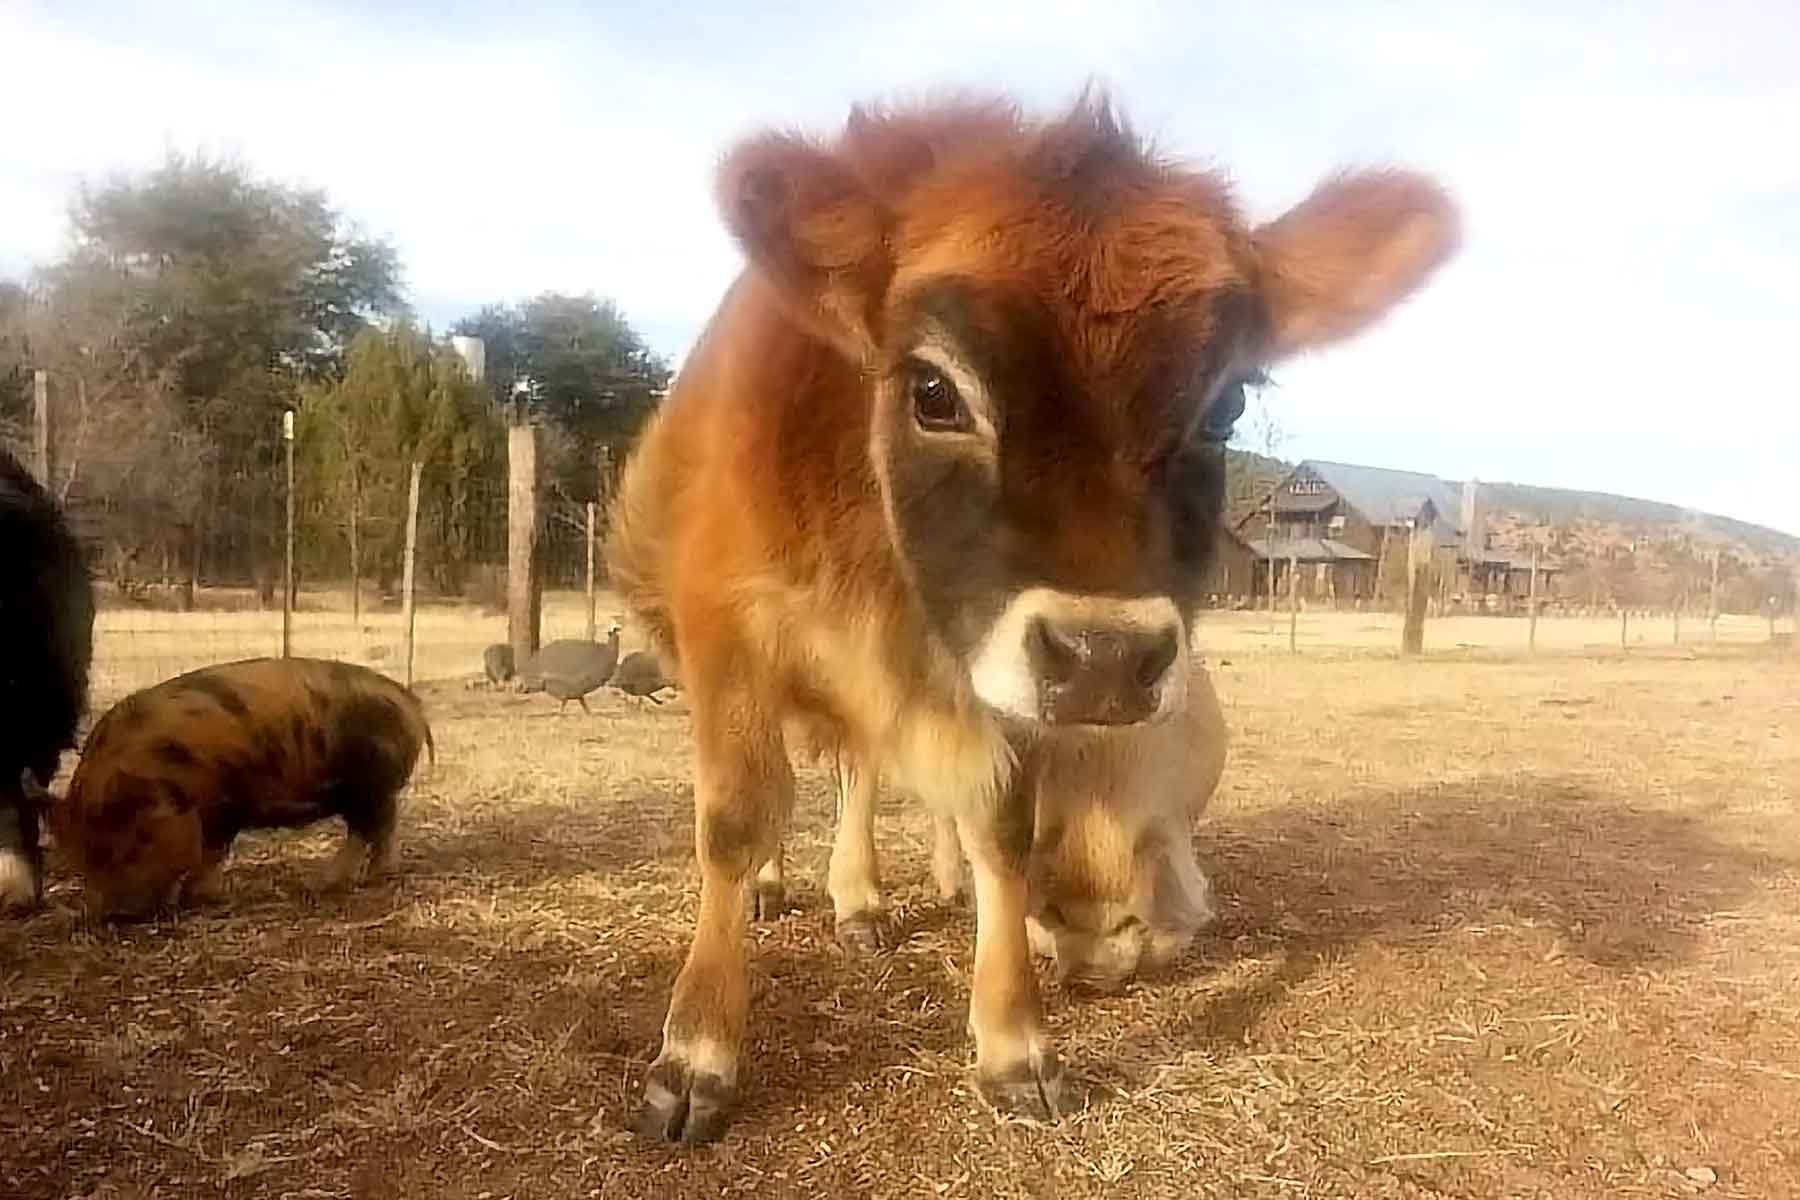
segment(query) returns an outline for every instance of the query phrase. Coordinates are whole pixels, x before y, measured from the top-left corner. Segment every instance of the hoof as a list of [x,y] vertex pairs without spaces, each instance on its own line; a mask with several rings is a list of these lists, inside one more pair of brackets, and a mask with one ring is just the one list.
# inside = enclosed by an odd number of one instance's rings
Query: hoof
[[645,1138],[678,1144],[694,1145],[718,1140],[729,1124],[730,1112],[736,1101],[736,1087],[715,1074],[692,1071],[678,1061],[666,1060],[653,1065],[646,1084],[643,1101],[633,1126],[635,1132]]
[[785,887],[783,883],[759,881],[755,884],[753,895],[753,916],[756,921],[774,921],[787,910]]
[[998,1114],[1043,1123],[1053,1123],[1062,1117],[1078,1111],[1085,1106],[1074,1085],[1070,1083],[1058,1059],[1053,1052],[1046,1052],[1038,1064],[1021,1064],[1005,1072],[977,1076],[977,1087],[984,1101]]
[[886,948],[888,941],[885,926],[875,914],[865,912],[852,915],[835,923],[835,939],[844,950],[855,955],[874,955]]

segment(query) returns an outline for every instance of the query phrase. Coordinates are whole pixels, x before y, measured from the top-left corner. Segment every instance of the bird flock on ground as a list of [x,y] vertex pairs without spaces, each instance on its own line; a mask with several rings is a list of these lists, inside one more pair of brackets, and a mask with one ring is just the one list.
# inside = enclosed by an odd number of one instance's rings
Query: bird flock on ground
[[487,682],[496,687],[510,686],[527,693],[543,692],[556,699],[562,712],[571,700],[590,713],[586,698],[603,686],[659,705],[664,703],[661,693],[678,689],[678,685],[663,669],[657,655],[645,649],[621,654],[621,627],[615,622],[604,641],[581,639],[558,639],[545,644],[520,665],[510,644],[494,643],[484,649],[483,668]]

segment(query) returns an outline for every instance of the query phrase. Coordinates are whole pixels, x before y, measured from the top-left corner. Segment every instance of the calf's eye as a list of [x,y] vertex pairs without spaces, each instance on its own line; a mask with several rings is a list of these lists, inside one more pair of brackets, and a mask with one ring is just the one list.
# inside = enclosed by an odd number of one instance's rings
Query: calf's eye
[[1223,445],[1231,438],[1237,421],[1244,413],[1246,406],[1244,381],[1238,380],[1228,385],[1217,394],[1202,421],[1198,432],[1202,441],[1210,445]]
[[908,375],[909,396],[915,421],[921,429],[931,432],[959,432],[969,430],[972,426],[967,410],[957,389],[941,370],[929,364],[915,361],[910,367]]

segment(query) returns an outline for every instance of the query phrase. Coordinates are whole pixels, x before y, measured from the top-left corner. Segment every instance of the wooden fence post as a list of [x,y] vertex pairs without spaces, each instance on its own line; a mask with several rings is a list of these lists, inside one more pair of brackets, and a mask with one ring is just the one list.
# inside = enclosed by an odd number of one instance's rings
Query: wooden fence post
[[541,575],[538,557],[538,507],[537,428],[528,418],[522,405],[515,404],[508,432],[508,629],[515,662],[521,668],[539,648],[541,621]]
[[361,582],[360,559],[361,481],[360,466],[353,466],[352,471],[352,485],[349,541],[351,584],[351,607],[354,632],[359,633],[361,628],[360,618]]
[[33,471],[40,485],[47,491],[55,495],[55,489],[51,480],[50,443],[50,421],[48,391],[48,372],[44,369],[36,369],[33,378],[34,405],[33,410]]
[[295,601],[294,588],[295,521],[294,412],[290,409],[284,411],[282,421],[282,435],[285,446],[285,469],[286,473],[284,578],[282,612],[281,655],[285,659],[292,654],[292,619]]
[[597,503],[589,501],[585,504],[586,527],[586,564],[585,583],[586,605],[586,640],[593,642],[596,636],[596,601],[595,578],[597,538]]
[[1790,606],[1790,622],[1793,628],[1791,636],[1790,648],[1795,654],[1800,655],[1800,563],[1796,563],[1791,587]]
[[1265,542],[1265,551],[1268,557],[1268,573],[1267,584],[1268,592],[1267,609],[1269,616],[1271,636],[1275,633],[1275,617],[1278,601],[1277,576],[1277,563],[1273,551],[1272,525],[1269,536]]
[[1289,626],[1289,644],[1291,653],[1297,653],[1297,612],[1298,562],[1297,555],[1290,555],[1289,562],[1288,596],[1290,621]]
[[1619,610],[1620,614],[1620,643],[1622,651],[1628,650],[1628,625],[1629,609],[1621,603]]
[[1430,568],[1433,551],[1433,533],[1430,525],[1414,519],[1407,546],[1408,597],[1403,631],[1402,652],[1407,655],[1418,655],[1422,653],[1426,611],[1430,594]]
[[1376,559],[1375,574],[1372,590],[1377,611],[1386,611],[1385,607],[1386,599],[1383,575],[1388,552],[1391,528],[1384,523]]
[[1531,556],[1530,577],[1528,603],[1529,607],[1528,618],[1528,651],[1535,652],[1538,612],[1538,595],[1539,551],[1534,545]]
[[422,463],[415,459],[411,465],[408,499],[402,586],[404,641],[404,682],[410,689],[414,677],[415,645],[415,569],[418,511],[422,469]]
[[1711,556],[1711,580],[1709,608],[1710,639],[1716,643],[1718,637],[1717,628],[1719,613],[1718,593],[1720,554],[1716,547]]

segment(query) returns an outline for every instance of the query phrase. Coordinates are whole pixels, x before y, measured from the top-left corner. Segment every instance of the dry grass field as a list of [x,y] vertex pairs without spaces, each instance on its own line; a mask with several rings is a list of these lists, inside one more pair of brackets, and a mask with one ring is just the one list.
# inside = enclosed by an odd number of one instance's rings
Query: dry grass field
[[[1523,623],[1475,618],[1433,623],[1424,661],[1398,662],[1391,617],[1305,614],[1297,657],[1263,614],[1218,614],[1200,632],[1235,738],[1224,784],[1195,834],[1222,901],[1222,919],[1173,970],[1109,999],[1046,992],[1051,1029],[1092,1096],[1087,1111],[1050,1129],[995,1120],[965,1078],[973,917],[934,899],[922,816],[889,798],[879,833],[899,944],[876,958],[852,959],[835,947],[822,883],[832,804],[822,774],[804,770],[789,854],[792,913],[751,931],[755,1001],[742,1112],[724,1143],[684,1152],[644,1143],[625,1132],[692,918],[691,773],[684,703],[650,707],[605,691],[559,717],[554,701],[467,686],[502,619],[424,609],[417,671],[437,729],[438,761],[407,793],[398,877],[344,896],[312,890],[338,832],[246,836],[228,870],[228,903],[161,924],[89,929],[76,918],[77,888],[53,859],[48,911],[0,925],[0,1197],[441,1197],[480,1200],[697,1195],[1459,1197],[1800,1196],[1800,654],[1772,652],[1758,621],[1724,625],[1719,641],[1671,647],[1665,624],[1621,654],[1613,622],[1545,621],[1537,657],[1522,655]],[[276,649],[268,614],[104,615],[96,702],[200,662]],[[395,666],[394,618],[302,613],[296,649]],[[557,597],[545,636],[580,631],[579,606]]]

